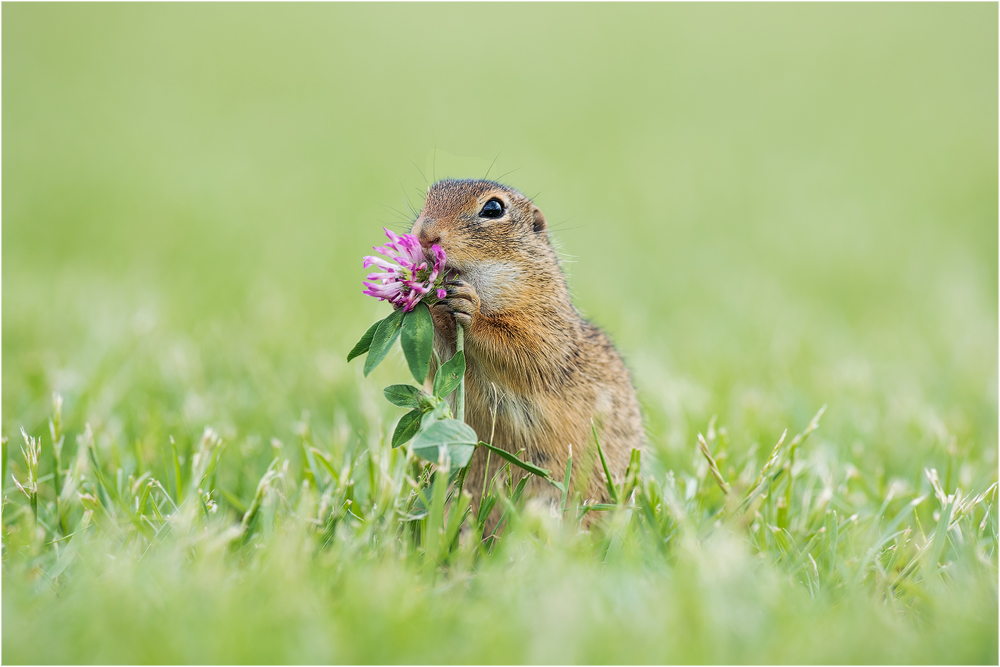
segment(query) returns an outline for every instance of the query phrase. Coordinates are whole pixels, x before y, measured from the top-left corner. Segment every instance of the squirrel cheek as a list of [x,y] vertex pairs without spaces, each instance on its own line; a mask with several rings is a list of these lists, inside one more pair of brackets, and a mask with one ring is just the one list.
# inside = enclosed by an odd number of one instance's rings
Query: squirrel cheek
[[515,264],[501,261],[481,261],[473,266],[470,270],[463,272],[463,278],[474,287],[482,305],[487,310],[502,310],[516,302],[517,288],[521,280],[522,273]]

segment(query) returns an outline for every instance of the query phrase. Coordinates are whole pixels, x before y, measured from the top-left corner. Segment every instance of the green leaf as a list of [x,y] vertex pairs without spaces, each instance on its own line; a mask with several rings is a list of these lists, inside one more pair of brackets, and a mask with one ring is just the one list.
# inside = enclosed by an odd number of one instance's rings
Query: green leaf
[[401,417],[394,431],[391,442],[393,449],[411,440],[420,428],[422,412],[418,409],[414,409]]
[[514,455],[504,450],[484,442],[480,442],[479,445],[486,448],[497,455],[515,465],[531,473],[546,479],[551,479],[551,471],[537,466],[529,462],[521,460]]
[[446,414],[451,419],[451,413],[447,403],[435,397],[438,402],[432,409],[425,411],[421,421],[420,431],[425,430],[438,420],[444,419]]
[[372,340],[377,329],[383,320],[379,320],[371,325],[369,328],[348,354],[347,359],[348,362],[366,352],[369,350]]
[[403,316],[403,310],[396,310],[379,323],[378,327],[374,334],[364,368],[364,375],[367,376],[385,357],[399,334]]
[[435,376],[434,383],[434,394],[441,398],[445,398],[449,395],[458,387],[465,372],[466,365],[463,351],[458,351],[451,359],[443,364],[438,370]]
[[434,334],[433,323],[428,306],[421,302],[416,305],[414,310],[404,315],[400,342],[409,367],[413,376],[418,383],[424,383],[428,377],[430,361],[432,355]]
[[399,407],[418,408],[421,406],[421,402],[420,397],[422,393],[418,388],[411,385],[396,384],[385,388],[383,393],[389,402]]
[[413,440],[413,452],[422,458],[436,463],[439,459],[440,448],[447,448],[452,469],[467,466],[475,449],[476,444],[479,440],[474,430],[463,422],[452,419],[445,419],[437,421],[421,432]]

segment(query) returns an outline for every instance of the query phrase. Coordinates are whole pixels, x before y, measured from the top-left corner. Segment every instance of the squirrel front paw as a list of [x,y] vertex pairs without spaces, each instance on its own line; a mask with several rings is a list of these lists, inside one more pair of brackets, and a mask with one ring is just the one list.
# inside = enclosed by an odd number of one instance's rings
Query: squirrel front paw
[[464,327],[468,327],[480,310],[480,300],[474,288],[464,281],[456,280],[447,284],[446,291],[446,297],[442,299],[432,307],[432,313],[436,315],[435,319],[444,318],[444,316],[453,316],[454,320]]

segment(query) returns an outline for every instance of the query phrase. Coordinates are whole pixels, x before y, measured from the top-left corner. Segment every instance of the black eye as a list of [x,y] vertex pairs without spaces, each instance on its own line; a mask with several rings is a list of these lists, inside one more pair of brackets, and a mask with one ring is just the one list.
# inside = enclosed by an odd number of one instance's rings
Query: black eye
[[487,202],[479,213],[480,217],[484,217],[493,219],[501,217],[504,213],[504,204],[498,199],[494,198]]

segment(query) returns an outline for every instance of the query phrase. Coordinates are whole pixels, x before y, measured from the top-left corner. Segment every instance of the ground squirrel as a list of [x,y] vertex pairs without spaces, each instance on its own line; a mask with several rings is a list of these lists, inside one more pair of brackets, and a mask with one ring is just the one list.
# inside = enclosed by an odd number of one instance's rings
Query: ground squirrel
[[[447,267],[456,276],[445,298],[431,307],[435,329],[435,347],[442,360],[454,354],[456,321],[465,328],[466,382],[466,421],[482,440],[511,452],[524,451],[523,458],[552,471],[555,479],[563,478],[570,446],[574,456],[572,488],[590,502],[607,502],[607,492],[591,430],[592,419],[597,429],[610,471],[620,484],[633,448],[641,447],[643,435],[640,410],[628,369],[603,331],[581,317],[573,306],[542,212],[530,200],[510,187],[486,180],[442,180],[431,187],[412,231],[426,250],[436,243],[447,252]],[[483,483],[487,452],[480,447],[472,459],[464,487],[478,499]],[[559,492],[537,477],[530,482],[525,492],[536,497],[555,497]],[[501,467],[499,457],[492,456],[489,478]]]

